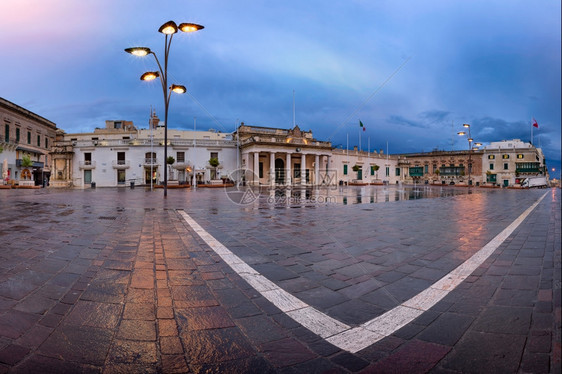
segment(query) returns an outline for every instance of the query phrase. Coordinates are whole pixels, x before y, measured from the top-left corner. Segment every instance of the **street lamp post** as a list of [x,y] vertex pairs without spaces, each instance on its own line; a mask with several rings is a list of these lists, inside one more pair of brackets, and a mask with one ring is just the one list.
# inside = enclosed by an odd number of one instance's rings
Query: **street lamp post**
[[[458,135],[462,136],[467,135],[467,138],[469,146],[469,150],[468,171],[468,186],[470,187],[472,183],[471,179],[472,159],[471,157],[473,148],[472,144],[474,140],[471,135],[470,129],[470,125],[468,124],[463,124],[463,127],[467,129],[467,131],[462,131],[458,132]],[[481,146],[482,144],[477,142],[475,145],[477,147]]]
[[141,76],[140,80],[153,80],[159,77],[162,86],[164,99],[165,116],[164,123],[164,197],[167,197],[167,150],[168,142],[167,138],[168,120],[168,113],[170,97],[172,91],[179,94],[187,92],[185,86],[173,84],[168,87],[168,71],[167,71],[170,48],[173,36],[179,30],[183,32],[194,32],[203,29],[204,26],[192,23],[181,23],[178,27],[174,21],[168,21],[157,30],[165,35],[164,64],[163,69],[156,54],[147,47],[136,47],[124,49],[126,52],[136,56],[143,57],[149,54],[153,55],[157,63],[159,72],[146,72]]

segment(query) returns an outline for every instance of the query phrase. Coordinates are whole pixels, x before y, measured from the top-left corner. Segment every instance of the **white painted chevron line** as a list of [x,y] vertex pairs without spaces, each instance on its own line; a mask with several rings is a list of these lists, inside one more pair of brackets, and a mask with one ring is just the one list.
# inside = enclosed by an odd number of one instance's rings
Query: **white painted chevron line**
[[436,304],[468,277],[475,270],[504,242],[545,197],[545,193],[506,228],[466,261],[429,287],[415,296],[385,313],[358,326],[353,327],[339,321],[321,312],[285,291],[262,275],[234,254],[206,231],[182,209],[177,211],[190,227],[236,272],[256,290],[282,311],[297,322],[322,338],[341,349],[354,353],[359,351],[390,335],[411,322]]

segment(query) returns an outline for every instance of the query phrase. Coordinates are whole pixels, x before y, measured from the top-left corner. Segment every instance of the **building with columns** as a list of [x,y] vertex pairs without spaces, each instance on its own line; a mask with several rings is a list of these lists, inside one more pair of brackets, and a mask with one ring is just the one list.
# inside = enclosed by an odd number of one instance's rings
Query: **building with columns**
[[337,180],[332,178],[334,174],[331,165],[332,150],[331,143],[314,139],[311,131],[302,131],[297,125],[292,129],[285,129],[251,126],[246,126],[243,122],[237,131],[237,135],[240,148],[241,168],[249,169],[252,173],[251,180],[246,182],[255,186],[327,185],[336,184]]
[[0,139],[0,184],[17,184],[21,186],[33,186],[46,184],[51,174],[51,162],[49,151],[54,142],[57,129],[56,124],[36,114],[5,99],[0,98],[0,120],[2,124],[3,135]]

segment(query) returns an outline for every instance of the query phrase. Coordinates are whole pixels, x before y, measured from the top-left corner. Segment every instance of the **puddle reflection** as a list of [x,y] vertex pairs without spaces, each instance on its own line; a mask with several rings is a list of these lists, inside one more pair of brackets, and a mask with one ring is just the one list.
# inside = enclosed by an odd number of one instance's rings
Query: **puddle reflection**
[[344,205],[361,204],[369,204],[428,198],[446,197],[467,194],[478,193],[478,191],[471,188],[465,188],[442,186],[343,186],[335,188],[300,188],[296,187],[290,188],[262,189],[259,194],[259,206],[276,206],[276,207],[301,205],[306,206],[318,204],[340,204]]

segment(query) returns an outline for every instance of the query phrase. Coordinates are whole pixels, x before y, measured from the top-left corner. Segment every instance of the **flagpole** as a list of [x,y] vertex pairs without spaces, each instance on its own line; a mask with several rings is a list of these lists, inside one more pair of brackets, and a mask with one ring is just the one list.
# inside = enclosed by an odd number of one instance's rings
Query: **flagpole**
[[535,143],[534,142],[533,133],[533,123],[531,123],[531,144]]
[[362,151],[361,132],[362,128],[360,126],[359,131],[359,151]]

